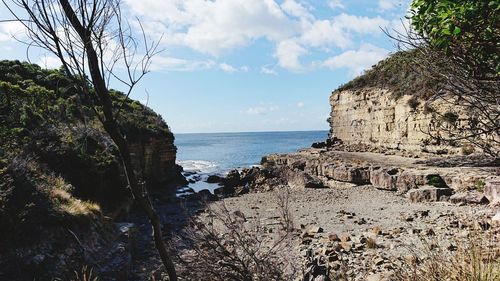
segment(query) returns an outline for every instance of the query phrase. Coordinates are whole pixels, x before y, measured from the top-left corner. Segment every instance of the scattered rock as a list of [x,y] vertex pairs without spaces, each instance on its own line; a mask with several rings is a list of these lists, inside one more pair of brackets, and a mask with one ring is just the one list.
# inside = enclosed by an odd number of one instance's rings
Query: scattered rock
[[380,227],[378,226],[376,226],[372,228],[372,233],[374,233],[376,235],[381,235],[382,233],[382,231]]
[[351,238],[348,234],[344,233],[342,235],[341,233],[340,240],[340,241],[345,242],[351,241]]
[[329,233],[328,239],[329,237],[329,241],[336,242],[340,241],[340,239],[337,234],[333,233],[331,233],[330,235]]
[[314,237],[314,234],[321,233],[323,232],[323,228],[322,228],[318,226],[311,226],[313,227],[309,227],[307,231],[308,233],[313,235]]
[[491,220],[493,224],[500,224],[500,211],[498,212],[497,213],[497,214],[492,217]]
[[385,261],[385,259],[380,257],[377,258],[373,261],[376,266],[382,265]]

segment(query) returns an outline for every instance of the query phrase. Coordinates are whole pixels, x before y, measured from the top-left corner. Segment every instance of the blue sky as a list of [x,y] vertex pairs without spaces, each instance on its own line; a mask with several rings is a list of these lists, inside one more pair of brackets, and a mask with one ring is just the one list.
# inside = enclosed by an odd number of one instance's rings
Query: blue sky
[[[123,0],[123,10],[131,20],[137,16],[141,21],[147,34],[154,40],[163,36],[160,47],[165,50],[153,58],[151,71],[135,90],[131,97],[145,103],[163,116],[175,133],[196,132],[285,131],[296,130],[327,130],[329,125],[325,122],[330,110],[328,98],[332,90],[356,76],[395,50],[394,44],[381,32],[380,28],[401,29],[401,23],[409,4],[408,0],[243,0]],[[25,47],[13,40],[12,35],[20,37],[22,33],[20,26],[14,23],[0,23],[0,45],[1,59],[26,59]],[[58,67],[57,59],[42,51],[32,50],[29,59],[46,67]],[[5,19],[11,18],[4,7],[0,5],[0,18]]]

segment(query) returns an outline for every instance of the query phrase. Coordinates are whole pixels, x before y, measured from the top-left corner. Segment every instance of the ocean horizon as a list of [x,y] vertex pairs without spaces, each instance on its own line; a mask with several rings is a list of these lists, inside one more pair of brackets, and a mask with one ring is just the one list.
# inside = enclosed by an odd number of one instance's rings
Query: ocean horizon
[[300,149],[311,147],[312,142],[324,141],[328,135],[328,130],[316,130],[314,131],[289,131],[267,132],[242,132],[220,133],[188,133],[175,135],[175,144],[178,150],[177,157],[177,163],[183,167],[185,172],[198,174],[201,178],[201,181],[188,185],[196,191],[203,189],[208,189],[212,191],[218,185],[211,185],[204,182],[209,174],[218,174],[223,175],[234,169],[241,169],[259,165],[263,156],[275,153],[289,153],[297,151]]
[[239,169],[255,165],[259,165],[262,157],[269,154],[276,153],[288,153],[296,151],[300,149],[310,147],[313,142],[322,141],[326,139],[328,135],[328,130],[316,130],[312,131],[277,131],[255,132],[228,132],[206,133],[183,133],[175,134],[175,143],[178,149],[177,159],[177,163],[184,167],[185,171],[193,171],[201,173],[223,173],[233,169]]

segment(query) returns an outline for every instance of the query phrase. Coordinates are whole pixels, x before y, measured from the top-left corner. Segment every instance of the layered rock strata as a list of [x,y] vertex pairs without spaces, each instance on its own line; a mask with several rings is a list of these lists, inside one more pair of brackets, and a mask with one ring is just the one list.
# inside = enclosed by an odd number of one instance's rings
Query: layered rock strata
[[451,152],[459,152],[458,145],[452,146],[441,143],[432,137],[443,134],[443,128],[460,124],[448,124],[438,117],[451,110],[450,105],[445,103],[441,100],[427,101],[418,101],[410,95],[405,95],[396,99],[392,90],[380,88],[367,87],[365,88],[334,91],[330,97],[331,113],[328,121],[330,125],[330,137],[340,139],[346,145],[365,145],[378,148],[398,149],[415,152],[427,151],[436,152],[447,150]]
[[[282,169],[287,170],[285,178],[290,186],[297,186],[297,183],[302,182],[302,187],[307,187],[309,182],[315,182],[320,181],[326,188],[330,185],[338,186],[338,182],[342,182],[357,185],[372,185],[379,189],[391,191],[396,191],[400,194],[407,194],[411,201],[438,201],[449,200],[455,193],[460,194],[470,191],[476,191],[475,196],[454,196],[455,200],[467,199],[471,202],[477,201],[478,203],[495,202],[499,200],[500,167],[484,167],[480,168],[466,167],[452,167],[446,168],[429,166],[417,163],[415,159],[371,153],[362,153],[308,149],[292,154],[275,154],[267,156],[262,159],[262,164],[264,168],[272,170]],[[298,176],[303,181],[297,180]],[[318,183],[313,186],[318,188]]]

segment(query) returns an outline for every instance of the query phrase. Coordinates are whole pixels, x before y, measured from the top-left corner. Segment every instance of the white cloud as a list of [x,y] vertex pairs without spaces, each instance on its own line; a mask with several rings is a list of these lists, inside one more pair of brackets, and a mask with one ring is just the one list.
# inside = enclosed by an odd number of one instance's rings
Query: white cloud
[[334,10],[338,8],[341,9],[343,9],[345,7],[341,0],[330,0],[329,2],[328,0],[328,5],[330,8]]
[[281,8],[288,14],[301,19],[308,20],[313,20],[314,16],[310,13],[308,9],[301,4],[298,3],[294,0],[286,0],[281,4]]
[[343,31],[341,26],[334,23],[334,22],[327,20],[317,20],[303,33],[300,39],[302,43],[308,46],[317,47],[321,47],[336,46],[341,48],[345,48],[352,44],[351,40],[346,32]]
[[251,115],[264,115],[270,112],[273,112],[279,110],[279,107],[277,106],[254,106],[256,107],[251,107],[246,110],[245,113]]
[[403,2],[402,0],[378,0],[378,8],[382,11],[392,10],[398,6],[401,6]]
[[284,40],[286,41],[281,41],[278,45],[274,55],[278,60],[278,64],[282,67],[289,70],[295,71],[299,71],[303,69],[303,67],[300,62],[299,57],[307,53],[307,50],[296,42],[292,40]]
[[[275,50],[273,54],[279,67],[293,71],[302,71],[306,69],[304,55],[318,52],[331,53],[333,47],[345,50],[355,48],[357,38],[361,35],[371,36],[381,34],[380,27],[387,27],[391,22],[381,17],[365,17],[343,13],[332,18],[317,18],[313,13],[315,8],[306,1],[298,0],[213,0],[209,1],[205,0],[124,0],[133,16],[140,16],[146,32],[154,38],[163,34],[165,39],[163,43],[166,48],[178,46],[187,47],[197,52],[214,57],[221,56],[228,51],[249,46],[258,40],[265,40],[273,45]],[[167,65],[197,64],[203,68],[212,68],[211,64],[206,61],[198,62],[170,61]],[[222,62],[217,66],[225,72],[249,71],[248,69],[235,67]],[[340,0],[328,0],[327,4],[333,9],[344,8],[344,2]],[[403,0],[381,0],[377,3],[382,7],[389,7],[390,3]],[[261,67],[261,73],[275,74],[275,70]],[[191,67],[180,67],[184,69],[194,69]]]
[[219,68],[225,72],[232,73],[237,72],[238,70],[238,69],[226,63],[221,63],[220,65],[219,63]]
[[260,107],[252,107],[247,109],[246,112],[247,114],[254,115],[259,115],[267,112],[267,108],[259,106]]
[[275,70],[270,68],[267,66],[262,66],[260,72],[267,75],[278,75],[278,74]]
[[261,38],[266,38],[273,41],[279,41],[295,34],[298,30],[298,24],[288,18],[279,5],[273,0],[235,0],[231,1],[223,0],[208,1],[196,0],[147,0],[141,1],[127,0],[125,1],[134,13],[148,18],[151,22],[144,27],[158,33],[162,31],[169,40],[165,40],[167,44],[186,46],[200,52],[216,56],[227,50],[248,45],[255,40]]
[[298,102],[297,105],[297,107],[301,108],[304,107],[305,103],[304,105],[304,102]]
[[366,34],[381,33],[380,27],[384,27],[390,24],[390,21],[386,20],[379,16],[373,18],[360,16],[356,16],[343,13],[342,14],[334,18],[333,23],[341,26],[344,31],[351,31],[356,32],[360,34]]
[[243,66],[238,68],[226,63],[220,63],[219,66],[219,68],[225,72],[229,73],[242,72],[247,72],[250,70],[248,66]]
[[150,70],[154,70],[159,71],[157,70],[176,71],[193,71],[213,68],[216,65],[214,61],[210,60],[199,61],[182,59],[178,58],[168,57],[158,55],[153,58]]
[[352,50],[346,51],[339,55],[328,58],[328,59],[322,63],[326,67],[333,69],[345,68],[349,69],[352,76],[358,75],[388,55],[389,51],[385,49],[374,46],[370,44],[364,44],[357,50]]

